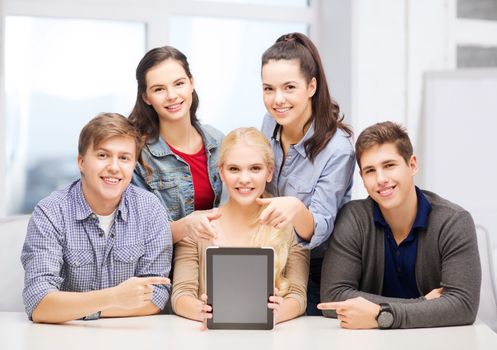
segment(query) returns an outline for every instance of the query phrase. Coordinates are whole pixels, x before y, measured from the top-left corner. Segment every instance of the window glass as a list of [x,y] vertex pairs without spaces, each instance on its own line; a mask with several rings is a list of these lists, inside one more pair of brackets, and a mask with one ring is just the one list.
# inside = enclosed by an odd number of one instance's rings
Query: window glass
[[[273,6],[297,7],[305,7],[309,6],[309,0],[216,0],[216,2],[236,3],[251,4],[259,4]],[[202,2],[209,1],[213,1],[211,0],[196,0]]]
[[476,19],[493,20],[497,20],[497,0],[457,0],[457,17],[462,18]]
[[478,68],[489,67],[497,67],[497,47],[466,46],[457,46],[457,68],[473,68],[480,67]]
[[79,177],[76,160],[78,136],[83,125],[100,112],[117,112],[127,116],[133,106],[136,93],[134,73],[137,64],[145,51],[145,27],[144,23],[15,16],[8,16],[6,20],[6,70],[7,144],[7,214],[30,213],[37,202],[54,190],[63,187]]
[[262,99],[262,88],[260,74],[261,55],[279,36],[291,32],[300,32],[307,33],[307,25],[303,23],[281,22],[270,22],[246,20],[217,19],[201,17],[178,17],[172,17],[170,28],[170,38],[171,44],[179,49],[187,55],[200,101],[197,115],[202,122],[208,123],[226,133],[237,127],[246,126],[260,127],[265,110]]

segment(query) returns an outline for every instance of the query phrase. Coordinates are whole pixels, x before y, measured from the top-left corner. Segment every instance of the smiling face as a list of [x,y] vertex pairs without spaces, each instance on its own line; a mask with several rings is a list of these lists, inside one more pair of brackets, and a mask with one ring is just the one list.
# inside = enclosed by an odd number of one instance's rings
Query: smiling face
[[160,122],[168,122],[180,120],[184,118],[190,119],[190,108],[192,104],[194,86],[192,81],[187,75],[182,65],[177,61],[173,59],[168,59],[148,70],[146,74],[146,90],[142,97],[146,104],[152,106],[157,113],[159,117]]
[[101,215],[109,215],[116,209],[121,199],[122,194],[131,182],[132,176],[136,163],[136,145],[134,137],[124,136],[115,136],[102,141],[95,147],[91,144],[84,154],[78,156],[78,165],[81,173],[83,194],[88,204],[94,213]]
[[243,143],[239,143],[226,151],[223,161],[219,168],[220,176],[228,191],[231,199],[241,205],[251,205],[255,203],[255,199],[261,196],[264,192],[266,183],[270,181],[273,173],[273,168],[267,165],[260,149]]
[[394,210],[410,203],[407,199],[416,196],[413,176],[417,173],[417,163],[415,155],[411,156],[407,162],[402,157],[393,143],[386,143],[379,145],[375,145],[365,150],[362,154],[360,160],[361,168],[360,170],[364,185],[368,193],[371,197],[380,207],[382,212]]
[[269,60],[262,68],[263,97],[265,106],[267,110],[280,125],[303,129],[303,127],[312,115],[312,106],[311,99],[316,90],[316,79],[314,78],[308,83],[305,78],[300,69],[300,62],[296,59],[291,60]]

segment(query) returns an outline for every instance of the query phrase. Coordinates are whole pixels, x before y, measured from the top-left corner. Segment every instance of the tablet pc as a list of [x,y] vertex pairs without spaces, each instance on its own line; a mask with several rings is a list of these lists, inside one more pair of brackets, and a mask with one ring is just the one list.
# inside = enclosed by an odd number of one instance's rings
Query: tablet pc
[[206,280],[208,304],[212,306],[213,317],[207,320],[207,328],[212,329],[273,329],[273,312],[267,306],[269,297],[274,291],[274,252],[272,248],[238,247],[208,247],[206,251]]

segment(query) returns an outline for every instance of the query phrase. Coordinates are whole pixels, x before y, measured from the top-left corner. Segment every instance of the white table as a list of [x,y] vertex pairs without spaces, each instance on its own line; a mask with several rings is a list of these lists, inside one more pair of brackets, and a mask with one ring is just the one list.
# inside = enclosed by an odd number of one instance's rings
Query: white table
[[161,315],[135,318],[105,319],[94,321],[75,321],[60,325],[32,324],[24,313],[12,312],[0,312],[0,350],[28,349],[32,350],[43,349],[49,350],[106,349],[110,350],[145,349],[169,350],[184,349],[253,349],[257,350],[274,349],[286,350],[290,349],[311,350],[320,349],[335,350],[375,349],[410,350],[447,349],[452,350],[497,349],[497,334],[493,332],[484,324],[478,322],[472,326],[403,330],[364,330],[358,331],[341,329],[337,320],[320,317],[302,317],[276,326],[273,331],[208,330],[203,332],[199,330],[199,323],[171,315]]

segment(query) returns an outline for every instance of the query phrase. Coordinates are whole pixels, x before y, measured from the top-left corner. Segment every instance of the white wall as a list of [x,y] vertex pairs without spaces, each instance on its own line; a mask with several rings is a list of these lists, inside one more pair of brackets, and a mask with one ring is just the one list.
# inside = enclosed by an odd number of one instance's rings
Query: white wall
[[[4,36],[4,0],[0,0],[0,70],[0,140],[5,140],[6,124],[4,98],[5,95],[4,90],[4,45],[5,41]],[[6,191],[5,167],[6,161],[6,155],[5,142],[0,142],[0,196],[4,195]],[[6,210],[6,204],[4,200],[0,200],[0,217],[4,217]]]
[[[389,120],[405,123],[406,89],[405,82],[407,45],[405,36],[406,18],[406,1],[378,0],[374,1],[360,0],[355,0],[352,23],[355,31],[354,62],[352,77],[355,88],[352,94],[352,120],[357,137],[362,130],[372,124],[380,121]],[[366,194],[357,171],[356,173],[354,191],[354,198],[364,198]]]
[[334,99],[339,102],[340,107],[347,123],[352,124],[352,94],[354,90],[352,76],[352,70],[355,62],[353,52],[355,43],[353,36],[353,23],[352,8],[355,1],[340,1],[332,0],[319,2],[318,10],[318,19],[319,25],[314,37],[316,45],[319,47],[321,56],[326,73],[331,94]]
[[[330,82],[332,95],[336,98],[345,114],[347,122],[352,124],[356,137],[366,127],[377,122],[388,120],[399,122],[407,127],[416,151],[419,137],[418,132],[422,101],[423,74],[427,71],[454,68],[454,45],[452,25],[455,17],[455,0],[331,0],[320,3],[320,13],[321,25],[318,38],[320,47]],[[367,194],[362,186],[362,182],[356,171],[353,198],[362,198]]]
[[455,0],[410,0],[407,5],[408,17],[406,39],[408,43],[407,49],[406,78],[407,97],[406,102],[406,123],[415,147],[419,144],[423,136],[419,134],[423,100],[423,79],[426,72],[434,70],[450,70],[455,69],[455,48],[453,26],[456,18],[455,7]]

